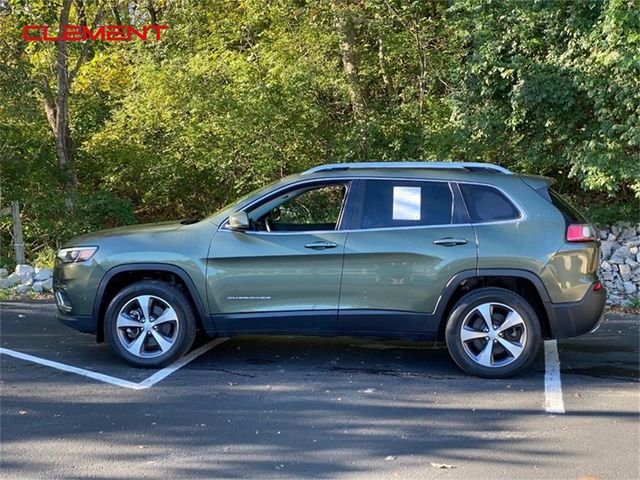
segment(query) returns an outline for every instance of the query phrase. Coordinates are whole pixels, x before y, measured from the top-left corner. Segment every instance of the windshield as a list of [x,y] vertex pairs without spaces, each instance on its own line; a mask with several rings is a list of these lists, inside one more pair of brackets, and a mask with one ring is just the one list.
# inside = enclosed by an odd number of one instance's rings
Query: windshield
[[210,219],[217,216],[228,210],[232,210],[237,206],[241,206],[246,203],[249,199],[254,197],[259,196],[263,193],[271,189],[275,184],[279,183],[283,180],[281,179],[271,182],[264,186],[257,188],[238,199],[232,201],[219,209],[209,216]]

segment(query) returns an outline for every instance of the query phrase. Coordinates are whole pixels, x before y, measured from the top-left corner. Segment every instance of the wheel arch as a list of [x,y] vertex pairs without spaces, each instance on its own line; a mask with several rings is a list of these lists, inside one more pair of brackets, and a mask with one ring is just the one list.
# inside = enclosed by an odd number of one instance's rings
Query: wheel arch
[[538,316],[542,332],[544,338],[552,338],[552,332],[549,319],[552,314],[550,306],[551,300],[542,280],[534,273],[526,270],[514,269],[481,269],[477,270],[469,270],[458,273],[448,283],[441,296],[435,312],[440,320],[437,335],[438,340],[443,340],[449,315],[457,301],[465,294],[480,288],[495,287],[507,289],[521,296],[530,303]]
[[205,310],[203,301],[193,281],[185,270],[175,265],[156,263],[136,263],[119,265],[108,270],[102,279],[98,288],[93,306],[92,315],[96,320],[96,340],[100,342],[104,341],[104,316],[110,301],[116,293],[126,286],[141,280],[152,279],[165,281],[179,286],[185,293],[193,308],[198,325],[209,333],[214,332],[215,328],[210,317]]

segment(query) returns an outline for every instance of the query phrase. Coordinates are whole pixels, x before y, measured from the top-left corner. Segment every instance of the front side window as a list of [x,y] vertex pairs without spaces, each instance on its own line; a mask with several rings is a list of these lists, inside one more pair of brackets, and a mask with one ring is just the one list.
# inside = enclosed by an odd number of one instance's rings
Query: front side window
[[467,184],[460,183],[459,185],[472,223],[476,223],[500,221],[512,220],[520,217],[520,212],[512,202],[501,192],[497,189],[487,185]]
[[449,183],[445,182],[376,180],[365,180],[363,187],[360,221],[360,228],[365,229],[414,226],[445,225],[455,223],[453,195]]
[[327,185],[308,187],[288,192],[273,199],[262,205],[249,214],[256,230],[272,232],[303,231],[317,231],[334,230],[338,228],[347,190],[344,184]]

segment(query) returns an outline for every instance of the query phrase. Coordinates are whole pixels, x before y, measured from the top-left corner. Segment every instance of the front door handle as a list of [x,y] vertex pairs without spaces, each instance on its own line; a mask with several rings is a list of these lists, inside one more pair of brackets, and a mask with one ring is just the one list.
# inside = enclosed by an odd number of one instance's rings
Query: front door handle
[[466,239],[460,238],[447,237],[447,238],[438,239],[433,241],[434,246],[435,245],[439,245],[448,247],[467,244],[468,242]]
[[317,241],[317,242],[310,243],[304,246],[307,248],[317,250],[321,250],[333,248],[337,247],[337,244],[332,242]]

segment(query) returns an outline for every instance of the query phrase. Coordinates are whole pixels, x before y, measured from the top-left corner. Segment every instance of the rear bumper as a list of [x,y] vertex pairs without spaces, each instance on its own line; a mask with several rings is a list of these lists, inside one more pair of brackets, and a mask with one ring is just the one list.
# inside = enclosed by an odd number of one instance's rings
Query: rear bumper
[[578,302],[547,304],[552,338],[560,339],[578,336],[594,330],[598,327],[603,317],[607,292],[604,287],[597,291],[590,290],[583,299]]
[[83,333],[96,334],[96,320],[91,316],[69,315],[58,311],[56,317],[59,321],[65,325],[75,329]]

